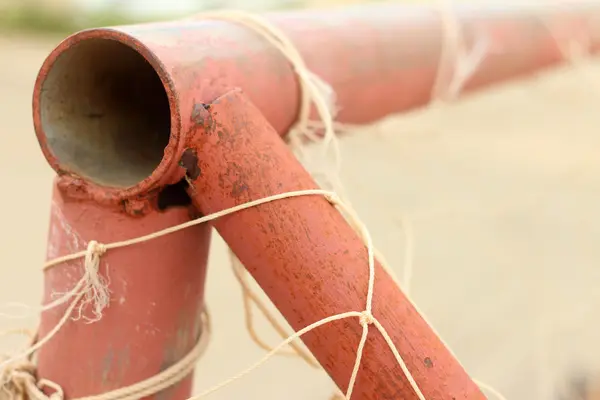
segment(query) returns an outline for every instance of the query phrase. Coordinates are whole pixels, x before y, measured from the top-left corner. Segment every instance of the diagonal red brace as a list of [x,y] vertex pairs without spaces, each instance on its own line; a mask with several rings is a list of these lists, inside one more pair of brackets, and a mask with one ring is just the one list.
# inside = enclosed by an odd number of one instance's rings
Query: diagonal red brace
[[[217,220],[214,226],[296,331],[328,316],[349,311],[362,311],[365,307],[368,276],[367,252],[362,241],[334,207],[325,198],[315,196],[285,199],[246,210]],[[207,214],[271,195],[292,191],[318,188],[315,183],[260,112],[240,91],[232,91],[201,110],[196,128],[188,140],[182,161],[194,185],[189,195],[202,213]],[[373,313],[391,335],[393,341],[427,399],[445,400],[485,398],[463,369],[414,308],[389,275],[377,263]],[[401,369],[381,335],[372,327],[366,346],[353,399],[417,399]],[[362,328],[355,318],[331,323],[305,335],[302,339],[340,388],[346,390],[355,359]]]

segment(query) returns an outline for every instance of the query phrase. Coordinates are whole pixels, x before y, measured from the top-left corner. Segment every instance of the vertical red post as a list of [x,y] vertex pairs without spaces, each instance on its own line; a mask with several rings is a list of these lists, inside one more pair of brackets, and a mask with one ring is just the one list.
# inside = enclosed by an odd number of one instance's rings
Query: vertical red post
[[[368,278],[367,254],[364,243],[338,212],[327,200],[319,196],[307,196],[280,200],[248,209],[222,218],[215,222],[215,227],[295,330],[299,330],[319,320],[340,313],[365,310]],[[194,186],[190,193],[199,210],[207,214],[275,194],[317,188],[315,183],[255,106],[239,91],[234,91],[203,107],[198,116],[195,134],[189,138],[182,162]],[[377,263],[376,268],[373,314],[385,327],[427,399],[446,400],[466,399],[473,400],[486,398],[386,272]],[[371,326],[352,400],[381,399],[418,399],[382,336],[375,328]],[[337,321],[323,326],[303,336],[304,342],[341,389],[346,390],[354,363],[362,329],[357,319]]]
[[[48,379],[60,385],[69,399],[100,394],[134,384],[151,377],[175,363],[190,351],[202,335],[201,315],[203,308],[203,295],[211,226],[201,225],[147,242],[109,251],[101,257],[100,272],[109,282],[110,304],[99,321],[87,324],[85,320],[70,321],[38,352],[38,377]],[[52,201],[47,257],[49,259],[85,250],[89,241],[95,240],[101,243],[109,243],[147,234],[188,221],[194,216],[192,207],[172,207],[163,211],[155,210],[138,217],[128,216],[120,208],[101,206],[92,201],[68,198],[59,186],[55,184]],[[83,275],[83,259],[63,263],[45,272],[44,304],[54,300],[53,293],[64,293],[73,288]],[[68,304],[41,314],[39,336],[43,337],[54,328],[64,314]],[[191,396],[192,380],[190,375],[176,385],[162,392],[161,399],[182,400]]]

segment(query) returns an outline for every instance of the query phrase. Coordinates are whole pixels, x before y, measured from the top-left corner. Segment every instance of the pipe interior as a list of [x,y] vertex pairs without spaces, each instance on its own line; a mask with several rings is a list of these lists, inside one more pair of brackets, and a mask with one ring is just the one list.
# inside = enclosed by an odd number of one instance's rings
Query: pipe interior
[[114,40],[102,39],[89,39],[80,42],[59,55],[49,71],[41,89],[40,99],[41,121],[49,149],[61,165],[99,185],[124,188],[135,185],[151,174],[161,161],[170,136],[170,110],[167,94],[157,73],[144,57],[131,48]]

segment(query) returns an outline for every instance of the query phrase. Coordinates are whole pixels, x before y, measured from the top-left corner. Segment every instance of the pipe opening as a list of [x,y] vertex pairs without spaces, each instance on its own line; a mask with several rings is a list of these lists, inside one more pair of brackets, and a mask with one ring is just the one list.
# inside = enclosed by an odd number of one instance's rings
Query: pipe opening
[[157,73],[144,57],[131,48],[114,40],[95,38],[81,41],[59,55],[51,67],[41,88],[40,100],[41,122],[49,149],[61,165],[99,185],[124,188],[136,185],[151,174],[161,162],[170,134],[170,110],[168,96]]

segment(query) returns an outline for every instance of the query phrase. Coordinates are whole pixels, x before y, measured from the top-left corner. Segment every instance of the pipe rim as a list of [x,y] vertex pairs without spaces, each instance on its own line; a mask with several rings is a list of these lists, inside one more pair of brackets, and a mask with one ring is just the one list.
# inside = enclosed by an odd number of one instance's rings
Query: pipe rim
[[[178,94],[173,81],[166,67],[150,48],[134,37],[116,28],[94,28],[75,33],[65,39],[56,46],[44,61],[35,80],[33,93],[32,104],[34,131],[43,154],[50,166],[60,176],[70,176],[82,182],[88,192],[101,192],[104,198],[112,198],[116,200],[122,200],[150,193],[158,188],[176,182],[180,177],[175,178],[170,175],[179,163],[175,155],[182,153],[184,146],[181,129],[180,109],[178,99]],[[44,84],[52,68],[61,55],[75,45],[91,39],[111,40],[126,46],[133,50],[146,60],[154,70],[160,80],[167,96],[170,110],[170,127],[169,138],[161,159],[150,175],[133,185],[122,187],[104,185],[82,176],[65,165],[60,160],[51,149],[48,143],[48,137],[43,126],[42,109],[42,95]]]

